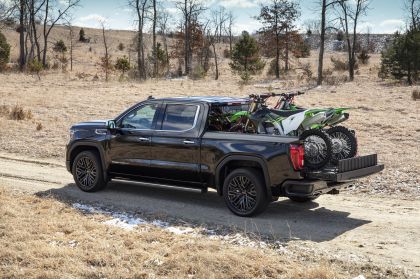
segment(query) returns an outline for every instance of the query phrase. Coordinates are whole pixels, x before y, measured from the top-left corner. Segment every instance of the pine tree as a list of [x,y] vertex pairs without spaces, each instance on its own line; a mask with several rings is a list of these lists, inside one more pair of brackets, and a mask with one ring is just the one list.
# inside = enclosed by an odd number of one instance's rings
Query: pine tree
[[243,31],[240,39],[235,45],[232,52],[232,62],[229,64],[233,72],[238,73],[245,82],[249,80],[251,76],[256,74],[260,72],[264,68],[265,64],[261,59],[258,45],[255,39],[247,32]]
[[10,55],[10,45],[8,44],[6,39],[4,35],[0,32],[0,72],[4,69],[6,65],[9,61]]

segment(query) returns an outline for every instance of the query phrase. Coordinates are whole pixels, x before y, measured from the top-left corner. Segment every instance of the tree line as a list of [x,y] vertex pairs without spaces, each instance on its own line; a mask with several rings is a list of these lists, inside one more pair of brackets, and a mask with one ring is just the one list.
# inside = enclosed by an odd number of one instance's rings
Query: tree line
[[[220,77],[219,64],[218,44],[222,42],[229,44],[229,49],[225,49],[224,56],[231,59],[230,68],[244,79],[262,70],[265,65],[260,55],[273,58],[270,67],[276,78],[280,78],[281,72],[287,73],[291,67],[291,57],[304,57],[309,55],[309,48],[296,26],[301,13],[298,1],[288,0],[272,0],[263,2],[260,6],[258,15],[254,18],[260,22],[262,26],[254,35],[244,32],[240,38],[234,37],[235,15],[221,6],[210,9],[202,0],[176,0],[175,6],[180,16],[176,18],[167,12],[163,0],[127,0],[128,5],[135,15],[137,30],[134,43],[134,49],[137,55],[135,73],[138,79],[144,80],[151,77],[157,77],[169,72],[170,58],[178,62],[178,74],[187,76],[196,75],[205,75],[213,64],[216,80]],[[74,9],[80,5],[80,0],[13,0],[6,2],[0,2],[0,20],[5,21],[10,18],[17,20],[18,26],[16,30],[19,34],[19,65],[22,71],[28,63],[35,63],[48,68],[48,38],[57,24],[69,26],[71,40],[74,33],[70,23]],[[347,54],[347,68],[350,81],[354,79],[358,51],[360,53],[358,30],[360,19],[368,13],[371,0],[314,0],[319,12],[319,17],[308,26],[307,34],[318,33],[320,38],[318,63],[317,84],[323,83],[325,42],[326,32],[337,32],[345,42]],[[419,0],[406,0],[408,14],[411,19],[410,28],[405,35],[397,34],[394,41],[394,47],[383,55],[381,71],[383,76],[407,76],[410,82],[417,77],[417,55]],[[104,25],[102,28],[106,54],[103,63],[107,69],[110,65]],[[152,41],[151,49],[146,47],[146,35],[150,30]],[[127,62],[120,59],[117,64],[126,72]],[[407,56],[397,64],[392,61],[409,52],[411,56]],[[361,52],[358,57],[366,57],[366,49]],[[0,52],[6,52],[7,48],[3,43]],[[72,39],[69,48],[72,53]]]

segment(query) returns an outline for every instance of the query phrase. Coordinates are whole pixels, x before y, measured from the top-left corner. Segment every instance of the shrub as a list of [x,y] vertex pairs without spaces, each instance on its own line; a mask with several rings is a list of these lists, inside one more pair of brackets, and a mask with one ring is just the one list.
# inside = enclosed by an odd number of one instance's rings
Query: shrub
[[226,58],[230,58],[231,56],[230,50],[228,49],[224,49],[223,52],[223,57]]
[[204,79],[206,75],[206,73],[203,66],[200,64],[196,64],[198,65],[195,65],[190,76],[191,79],[195,80]]
[[365,48],[363,48],[357,57],[360,62],[365,65],[369,63],[370,55],[368,54],[368,50]]
[[40,73],[43,69],[43,63],[37,60],[32,60],[34,61],[29,62],[27,68],[30,73],[35,73],[37,76],[40,81]]
[[122,77],[125,73],[125,72],[129,70],[130,68],[130,64],[127,57],[125,56],[118,58],[115,64],[115,69],[121,71],[122,73]]
[[120,42],[118,46],[118,50],[121,51],[123,51],[125,48],[124,44]]
[[10,45],[8,44],[6,39],[4,35],[0,32],[0,72],[4,70],[6,66],[6,65],[9,61],[10,57]]
[[39,131],[43,129],[43,126],[41,122],[38,122],[36,126],[36,130]]
[[[332,57],[331,58],[331,62],[333,63],[334,69],[334,70],[341,71],[345,71],[349,69],[349,66],[347,61],[344,61],[338,58]],[[359,69],[357,61],[354,66],[354,69]]]
[[418,89],[414,89],[412,92],[412,99],[415,100],[415,101],[420,99],[420,90]]
[[83,28],[81,28],[79,32],[79,41],[82,42],[86,42],[85,32]]
[[63,40],[61,40],[57,41],[54,45],[53,50],[56,52],[63,53],[67,52],[67,48]]
[[31,110],[24,110],[24,108],[23,107],[19,105],[15,105],[12,109],[9,115],[10,119],[17,120],[21,120],[32,119],[33,116]]

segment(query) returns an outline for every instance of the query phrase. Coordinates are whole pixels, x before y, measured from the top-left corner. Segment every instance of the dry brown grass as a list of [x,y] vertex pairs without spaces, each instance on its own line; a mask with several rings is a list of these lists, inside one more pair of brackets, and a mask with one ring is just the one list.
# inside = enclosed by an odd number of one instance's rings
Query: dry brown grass
[[412,99],[415,100],[419,100],[420,98],[420,90],[418,89],[414,89],[412,92]]
[[210,240],[200,237],[178,236],[151,226],[142,226],[132,232],[100,223],[108,217],[101,215],[84,215],[64,203],[49,199],[45,199],[28,195],[7,192],[4,188],[0,188],[0,270],[2,278],[166,278],[339,278],[344,277],[330,264],[320,264],[307,262],[280,255],[269,249],[241,247],[223,243],[219,240]]

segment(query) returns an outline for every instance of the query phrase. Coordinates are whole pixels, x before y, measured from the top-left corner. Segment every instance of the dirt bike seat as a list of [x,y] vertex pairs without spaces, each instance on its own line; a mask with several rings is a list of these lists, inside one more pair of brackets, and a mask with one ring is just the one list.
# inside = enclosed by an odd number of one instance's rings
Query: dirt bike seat
[[284,117],[288,117],[295,114],[305,111],[305,109],[298,109],[296,110],[271,110],[271,112],[279,116]]

